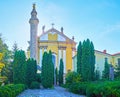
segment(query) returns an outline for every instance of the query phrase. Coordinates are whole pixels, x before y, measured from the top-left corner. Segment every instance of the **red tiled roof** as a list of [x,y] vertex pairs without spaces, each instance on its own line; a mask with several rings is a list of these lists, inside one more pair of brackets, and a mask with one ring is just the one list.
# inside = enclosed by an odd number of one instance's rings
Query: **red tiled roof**
[[120,52],[113,54],[112,55],[112,56],[119,55],[120,55]]

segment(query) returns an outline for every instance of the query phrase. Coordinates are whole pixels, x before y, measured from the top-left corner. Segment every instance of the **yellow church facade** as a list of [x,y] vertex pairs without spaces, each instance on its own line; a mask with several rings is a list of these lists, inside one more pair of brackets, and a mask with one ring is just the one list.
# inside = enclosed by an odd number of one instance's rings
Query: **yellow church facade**
[[[35,4],[33,4],[33,8],[31,13],[31,17],[29,21],[30,25],[30,43],[29,41],[30,47],[28,57],[32,58],[36,60],[37,60],[38,66],[41,67],[42,65],[42,58],[45,51],[48,52],[49,52],[50,49],[52,53],[52,60],[54,64],[54,68],[58,68],[59,69],[60,60],[61,58],[63,59],[64,67],[64,71],[65,75],[68,71],[76,71],[77,69],[77,64],[76,47],[76,42],[74,41],[74,37],[71,39],[66,36],[64,31],[62,26],[60,31],[54,28],[52,24],[52,28],[46,31],[45,30],[45,26],[43,26],[41,35],[39,36],[37,36],[38,30],[39,19],[37,17],[37,13],[36,9]],[[104,66],[105,60],[107,60],[109,64],[114,65],[112,66],[120,65],[120,53],[114,54],[110,54],[105,51],[107,50],[101,51],[95,50],[95,58],[96,56],[95,63],[95,69],[100,71],[100,75],[102,75],[102,71],[104,70]]]
[[71,39],[66,36],[63,31],[63,28],[61,28],[61,31],[59,31],[52,27],[52,28],[45,32],[44,33],[44,29],[42,33],[38,38],[38,63],[39,61],[38,65],[39,63],[41,68],[42,62],[42,58],[43,54],[46,50],[48,53],[50,49],[52,53],[52,58],[54,65],[54,67],[59,69],[60,60],[61,58],[63,59],[64,67],[64,73],[67,73],[68,71],[72,71],[73,66],[72,63],[72,58],[75,54],[76,50],[75,48],[76,46],[76,42],[75,44],[74,39]]
[[47,31],[45,31],[45,26],[42,27],[42,32],[40,36],[37,36],[38,30],[39,19],[37,17],[37,13],[36,9],[35,4],[33,4],[33,8],[31,14],[31,18],[29,20],[30,28],[30,32],[29,51],[28,56],[31,58],[35,59],[37,61],[38,65],[38,67],[42,68],[42,61],[43,55],[45,51],[48,52],[49,52],[50,49],[52,53],[52,59],[54,66],[54,68],[58,68],[59,71],[60,58],[61,59],[63,59],[64,69],[64,73],[67,73],[68,71],[72,71],[73,66],[72,63],[73,63],[72,61],[72,57],[75,55],[76,49],[75,50],[76,45],[76,41],[75,43],[74,38],[71,39],[69,38],[64,34],[63,27],[61,27],[61,31],[56,30],[53,26],[55,24],[52,24],[52,28]]

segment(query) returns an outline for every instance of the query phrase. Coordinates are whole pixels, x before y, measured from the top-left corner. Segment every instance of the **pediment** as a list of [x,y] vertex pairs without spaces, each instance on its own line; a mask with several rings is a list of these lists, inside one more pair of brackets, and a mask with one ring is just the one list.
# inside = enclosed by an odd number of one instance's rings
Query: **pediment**
[[57,30],[53,28],[51,29],[50,29],[47,31],[42,33],[39,38],[39,41],[52,41],[65,42],[75,43],[75,44],[77,43],[73,42],[75,41],[67,37],[64,33]]
[[63,34],[55,29],[51,29],[46,32],[42,33],[42,34],[39,39],[41,41],[51,41],[49,40],[54,41],[66,41],[66,37],[63,36],[65,35],[61,35]]

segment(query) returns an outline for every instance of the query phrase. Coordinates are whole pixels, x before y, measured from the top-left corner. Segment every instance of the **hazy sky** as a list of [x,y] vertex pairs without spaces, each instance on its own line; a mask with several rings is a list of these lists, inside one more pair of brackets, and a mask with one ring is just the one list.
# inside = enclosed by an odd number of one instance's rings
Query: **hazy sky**
[[56,25],[54,26],[58,31],[62,26],[64,29],[64,33],[70,38],[75,37],[75,40],[78,44],[78,42],[88,38],[93,41],[96,50],[98,50],[102,51],[106,49],[108,53],[112,54],[115,53],[120,52],[120,0],[0,0],[0,33],[2,33],[2,36],[9,47],[11,49],[15,41],[17,42],[19,48],[26,50],[28,46],[28,42],[26,42],[30,40],[30,24],[29,26],[30,13],[32,10],[32,4],[36,2],[36,9],[38,13],[39,23],[38,31],[38,35],[40,35],[42,26],[44,25],[46,26],[45,30],[47,30],[51,28],[51,23],[53,23]]

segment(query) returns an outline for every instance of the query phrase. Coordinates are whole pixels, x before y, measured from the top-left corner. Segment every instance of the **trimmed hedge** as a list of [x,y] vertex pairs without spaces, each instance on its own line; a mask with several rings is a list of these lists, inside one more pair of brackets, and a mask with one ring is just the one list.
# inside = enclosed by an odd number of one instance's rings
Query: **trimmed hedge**
[[15,84],[8,84],[10,85],[2,86],[0,88],[0,97],[15,97],[23,91],[25,90],[25,85],[23,84],[19,84],[13,85]]
[[69,86],[69,91],[77,94],[86,95],[86,90],[88,83],[82,82],[78,82],[80,83],[74,83]]
[[30,86],[30,89],[40,89],[40,83],[36,81],[33,81]]
[[120,81],[105,81],[101,82],[93,82],[89,83],[91,82],[85,82],[87,83],[83,82],[73,83],[70,85],[69,83],[69,86],[67,85],[68,90],[74,93],[85,95],[88,97],[120,97]]
[[107,82],[95,83],[93,85],[93,83],[89,85],[86,91],[87,97],[120,97],[120,81],[115,81],[111,82],[109,81],[105,81]]

